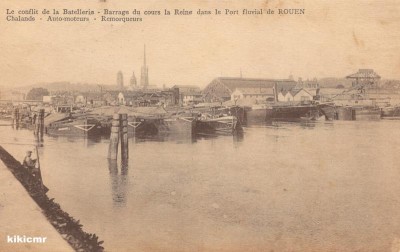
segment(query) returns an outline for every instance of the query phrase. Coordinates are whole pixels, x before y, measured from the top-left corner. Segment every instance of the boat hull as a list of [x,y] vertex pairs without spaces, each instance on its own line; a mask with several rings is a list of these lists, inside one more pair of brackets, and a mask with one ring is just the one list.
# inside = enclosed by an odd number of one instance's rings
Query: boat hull
[[355,107],[346,106],[344,107],[338,107],[336,108],[337,114],[337,120],[351,121],[354,120],[380,120],[381,116],[381,110],[377,107],[363,107],[365,106]]
[[248,125],[250,125],[260,123],[264,123],[267,119],[267,109],[265,108],[252,108],[251,110],[247,111],[246,116],[247,114],[247,119],[246,121]]
[[192,117],[177,117],[175,118],[167,118],[160,120],[156,126],[158,131],[158,133],[164,133],[183,134],[192,134],[194,133],[195,123],[195,119]]
[[155,118],[134,117],[128,117],[128,134],[137,134],[152,135],[157,134],[158,130],[156,126],[158,124],[159,124],[161,119]]
[[82,120],[63,121],[55,122],[50,124],[46,126],[45,131],[48,135],[55,136],[91,136],[101,135],[101,130],[102,128],[99,122],[95,120],[91,120],[81,119]]
[[195,121],[193,117],[183,117],[161,118],[144,118],[134,117],[132,118],[128,118],[128,133],[135,134],[141,134],[152,135],[160,133],[186,134],[193,134],[195,126]]
[[236,117],[232,116],[228,116],[224,117],[208,119],[200,119],[196,121],[196,128],[195,126],[196,133],[202,134],[203,133],[226,133],[230,134],[235,132],[236,131],[241,129],[240,125],[239,125],[237,120]]
[[300,119],[304,117],[309,117],[310,115],[314,115],[318,113],[319,113],[318,107],[315,105],[298,105],[294,106],[273,106],[269,108],[266,109],[266,119],[269,120],[293,120]]
[[400,106],[395,106],[397,107],[386,107],[381,109],[381,116],[384,117],[400,117]]
[[355,120],[380,120],[381,116],[381,112],[380,108],[376,107],[354,107],[355,115]]

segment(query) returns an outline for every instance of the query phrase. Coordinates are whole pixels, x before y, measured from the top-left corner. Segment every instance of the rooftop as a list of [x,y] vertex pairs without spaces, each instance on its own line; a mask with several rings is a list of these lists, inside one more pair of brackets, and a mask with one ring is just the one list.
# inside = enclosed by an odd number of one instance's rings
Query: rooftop
[[380,79],[381,77],[376,73],[375,73],[373,69],[359,69],[358,72],[347,76],[345,77],[349,79],[360,78],[371,78]]
[[296,82],[294,80],[286,79],[265,79],[245,78],[223,77],[219,77],[214,80],[218,81],[232,91],[236,89],[245,88],[267,88],[269,89],[273,87],[275,83],[278,84],[278,88],[281,89],[289,89],[295,86]]

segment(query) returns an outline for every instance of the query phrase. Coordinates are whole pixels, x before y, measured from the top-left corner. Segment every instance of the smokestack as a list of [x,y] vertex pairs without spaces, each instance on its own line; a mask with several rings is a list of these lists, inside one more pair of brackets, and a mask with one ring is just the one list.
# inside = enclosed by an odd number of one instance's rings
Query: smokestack
[[278,90],[277,84],[275,81],[273,89],[274,97],[274,101],[277,102],[278,102],[278,92],[277,94]]

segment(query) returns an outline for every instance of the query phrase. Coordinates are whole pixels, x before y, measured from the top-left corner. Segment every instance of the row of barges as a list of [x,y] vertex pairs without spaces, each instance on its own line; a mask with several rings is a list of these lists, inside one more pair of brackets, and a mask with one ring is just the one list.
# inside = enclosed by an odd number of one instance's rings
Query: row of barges
[[84,113],[74,114],[75,113],[64,114],[64,118],[58,118],[47,123],[45,121],[45,132],[50,135],[110,135],[112,118],[114,113],[127,114],[128,120],[128,133],[149,135],[161,133],[167,133],[191,135],[192,134],[230,134],[241,130],[241,126],[236,117],[228,114],[221,113],[217,114],[203,113],[195,111],[182,111],[178,113],[169,113],[161,108],[151,108],[147,107],[141,108],[132,108],[123,106],[121,107],[105,107]]
[[[47,113],[44,121],[45,133],[55,136],[72,136],[101,135],[106,136],[110,134],[113,114],[127,114],[128,120],[128,133],[142,135],[153,135],[161,133],[189,135],[198,134],[230,134],[241,131],[243,126],[273,121],[292,121],[340,120],[367,120],[392,119],[400,119],[400,105],[383,107],[371,106],[348,106],[338,105],[333,102],[302,101],[304,102],[278,102],[262,104],[258,104],[251,106],[223,106],[223,104],[213,104],[209,106],[186,108],[180,107],[166,110],[161,107],[143,107],[109,106],[82,111],[78,110],[67,113]],[[27,127],[31,127],[36,123],[34,110],[30,113],[25,113],[24,122]]]

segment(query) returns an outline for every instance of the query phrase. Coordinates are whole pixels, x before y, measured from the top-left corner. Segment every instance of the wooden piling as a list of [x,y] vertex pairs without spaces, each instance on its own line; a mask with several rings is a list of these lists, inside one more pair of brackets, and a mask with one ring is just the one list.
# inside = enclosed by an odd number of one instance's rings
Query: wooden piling
[[110,139],[108,157],[110,159],[117,159],[118,152],[119,138],[120,123],[119,116],[118,114],[114,114],[112,123]]
[[16,109],[15,107],[13,111],[12,122],[12,127],[14,128],[16,125]]
[[17,120],[16,118],[17,126],[17,130],[19,127],[21,118],[20,117],[19,109],[18,108],[16,109],[17,113]]
[[19,113],[19,108],[14,108],[13,115],[13,127],[15,126],[16,129],[20,128],[19,127],[20,116]]
[[39,126],[39,120],[40,122],[39,114],[36,112],[35,111],[36,117],[34,127],[34,133],[38,138],[39,136],[40,129]]
[[128,136],[128,121],[127,114],[120,114],[120,128],[121,148],[121,158],[122,162],[127,161],[125,160],[129,159],[129,155]]
[[40,137],[42,140],[44,133],[44,109],[40,109],[39,116],[39,125]]

